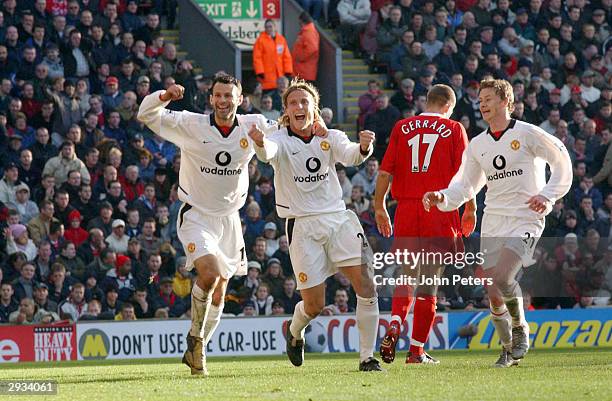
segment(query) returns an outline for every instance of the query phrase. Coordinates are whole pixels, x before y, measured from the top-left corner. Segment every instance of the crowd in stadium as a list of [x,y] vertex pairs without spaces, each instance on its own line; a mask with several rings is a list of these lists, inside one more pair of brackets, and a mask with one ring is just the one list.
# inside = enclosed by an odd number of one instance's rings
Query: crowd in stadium
[[[173,28],[175,1],[98,0],[3,0],[0,16],[0,182],[1,261],[0,322],[25,323],[71,320],[188,317],[192,281],[175,228],[180,203],[177,192],[181,156],[174,145],[151,132],[135,118],[142,97],[176,83],[187,87],[184,101],[170,103],[170,109],[210,113],[208,97],[213,70],[197,76],[190,62],[178,58],[175,45],[164,40],[160,17]],[[546,221],[546,238],[538,249],[536,265],[523,275],[528,308],[570,308],[609,304],[612,285],[612,246],[608,241],[612,225],[612,135],[612,47],[609,35],[612,1],[529,1],[487,0],[437,1],[333,0],[328,4],[316,0],[304,5],[318,21],[338,29],[341,45],[367,61],[373,71],[388,74],[386,82],[369,81],[368,91],[359,97],[359,127],[377,132],[376,159],[381,160],[391,128],[398,119],[423,112],[426,91],[436,82],[451,85],[458,97],[454,118],[462,123],[471,137],[486,129],[478,108],[479,81],[487,76],[508,79],[515,89],[515,117],[537,125],[565,143],[573,158],[575,182],[568,196],[558,202]],[[230,280],[224,313],[248,316],[292,313],[300,298],[292,272],[283,221],[276,215],[271,167],[254,160],[249,164],[250,194],[241,215],[248,258],[248,275]],[[347,207],[357,213],[375,250],[386,250],[390,244],[376,232],[372,198],[380,163],[373,157],[360,169],[337,167]],[[260,83],[245,83],[245,100],[238,112],[261,113],[274,120],[282,113],[281,96],[294,69],[299,72],[302,55],[288,54],[287,71],[271,78],[255,67]],[[441,287],[437,309],[468,309],[489,307],[482,287]],[[347,279],[339,273],[328,280],[325,314],[354,312],[355,295]],[[391,291],[381,290],[381,310],[388,309]],[[324,108],[324,117],[331,128],[332,111]],[[380,87],[397,89],[390,99]],[[311,26],[308,17],[301,17],[302,26]],[[459,273],[473,274],[473,266]]]

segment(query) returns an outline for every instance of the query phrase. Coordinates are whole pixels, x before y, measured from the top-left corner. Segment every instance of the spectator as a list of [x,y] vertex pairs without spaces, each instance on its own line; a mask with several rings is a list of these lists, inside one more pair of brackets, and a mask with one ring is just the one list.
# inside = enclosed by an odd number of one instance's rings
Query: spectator
[[181,297],[178,296],[173,290],[173,279],[169,277],[165,277],[160,280],[160,287],[158,293],[154,296],[153,308],[155,315],[159,309],[165,309],[167,312],[169,317],[180,317],[187,310],[187,306]]
[[[57,313],[58,307],[57,303],[49,299],[49,294],[48,285],[44,283],[39,282],[34,285],[34,294],[33,299],[35,303],[39,310],[41,309],[50,312]],[[58,318],[54,320],[59,320],[59,315]]]
[[301,296],[296,291],[296,284],[294,276],[290,276],[285,279],[283,287],[283,292],[278,300],[282,302],[284,307],[285,313],[290,314],[294,311],[296,304],[301,300]]
[[266,241],[266,249],[265,254],[270,257],[278,250],[279,246],[278,232],[276,224],[273,222],[269,222],[265,224],[264,229],[263,235]]
[[342,288],[338,288],[335,292],[334,299],[334,303],[325,307],[328,309],[335,315],[347,313],[354,312],[354,308],[351,307],[348,302],[349,300],[348,292]]
[[19,309],[19,303],[15,300],[13,296],[14,292],[12,284],[8,282],[1,282],[0,287],[0,323],[9,323],[9,317],[11,314]]
[[362,187],[366,195],[371,196],[374,192],[378,175],[379,164],[377,159],[370,158],[367,162],[365,167],[360,170],[357,174],[353,176],[352,181],[353,187],[357,185]]
[[33,264],[35,267],[35,276],[37,281],[42,282],[49,282],[51,274],[51,269],[52,265],[51,256],[52,256],[51,245],[48,241],[43,241],[38,245],[38,250],[37,257],[34,259]]
[[272,305],[272,314],[273,316],[284,315],[286,314],[284,308],[283,303],[280,301],[274,301]]
[[104,94],[102,97],[102,103],[105,109],[112,110],[118,108],[123,100],[123,94],[119,87],[119,80],[113,76],[109,76],[105,81],[105,87]]
[[16,324],[48,324],[59,319],[55,313],[46,311],[37,307],[37,306],[31,298],[25,298],[20,301],[20,305],[18,311],[12,312],[9,318],[9,322]]
[[[300,24],[301,28],[292,50],[293,66],[293,70],[296,76],[308,81],[315,82],[317,75],[319,56],[319,34],[315,26],[311,17],[306,12],[302,12],[299,17]],[[321,0],[315,0],[314,3],[321,2]]]
[[108,237],[112,232],[112,220],[113,208],[110,203],[105,201],[100,204],[99,209],[99,215],[88,223],[87,229],[90,230],[94,228],[100,229],[105,237]]
[[359,108],[358,125],[359,127],[363,127],[367,116],[376,112],[376,98],[384,93],[380,90],[378,81],[374,80],[369,80],[367,86],[368,84],[368,90],[363,94],[359,96],[358,103]]
[[136,280],[132,273],[131,259],[123,254],[118,254],[116,258],[114,268],[107,271],[106,276],[102,283],[103,288],[110,286],[117,288],[119,301],[124,302],[129,300],[133,295],[136,289]]
[[363,0],[340,0],[337,7],[340,22],[339,31],[339,44],[344,49],[358,51],[359,41],[359,35],[363,32],[371,14],[371,10],[369,1]]
[[392,49],[396,46],[401,43],[401,38],[406,28],[402,24],[401,20],[402,16],[401,7],[395,6],[390,8],[387,19],[378,27],[376,35],[377,48],[376,53],[376,62],[388,65],[390,61]]
[[279,239],[279,248],[272,256],[272,258],[278,259],[280,262],[283,270],[283,274],[286,276],[293,274],[293,270],[289,254],[288,240],[286,235],[281,235]]
[[269,258],[266,253],[266,248],[267,242],[265,238],[258,236],[255,240],[253,247],[253,252],[248,256],[248,260],[252,261],[256,261],[262,266],[266,266]]
[[259,82],[261,82],[264,91],[270,91],[277,88],[277,79],[282,76],[291,76],[294,74],[293,69],[293,61],[285,39],[281,34],[277,33],[274,21],[270,20],[265,20],[265,31],[260,34],[255,43],[253,49],[253,66]]
[[85,313],[80,317],[79,321],[87,321],[98,320],[100,314],[102,310],[102,306],[101,302],[97,299],[91,299],[88,303],[87,309]]
[[16,188],[20,183],[18,174],[19,172],[17,164],[13,163],[9,163],[5,168],[4,172],[4,176],[2,180],[0,180],[0,202],[5,203],[14,203],[16,200]]
[[279,119],[281,115],[280,111],[273,108],[273,101],[271,95],[263,95],[261,99],[261,108],[262,106],[261,112],[266,118],[270,120],[275,121]]
[[37,255],[37,250],[35,244],[28,236],[28,232],[26,226],[19,224],[13,224],[5,229],[5,237],[7,242],[6,249],[7,254],[10,255],[17,252],[21,252],[25,254],[28,261],[32,261]]
[[60,154],[48,160],[44,167],[43,175],[53,175],[55,178],[55,184],[59,186],[64,183],[67,179],[69,171],[74,170],[78,170],[81,172],[81,176],[84,183],[90,183],[90,176],[84,163],[76,156],[74,143],[70,141],[66,141],[61,145]]
[[35,269],[33,265],[29,263],[25,263],[21,268],[20,274],[18,279],[14,283],[14,296],[16,300],[20,301],[26,298],[33,298],[33,293],[35,284],[37,283],[35,279]]
[[160,21],[159,15],[154,12],[150,12],[146,18],[145,25],[133,31],[135,40],[142,40],[146,45],[150,45],[154,34],[158,34],[161,32]]
[[389,97],[385,94],[381,94],[376,99],[376,112],[365,117],[364,129],[376,132],[377,136],[377,140],[374,153],[374,157],[378,159],[382,159],[385,150],[393,127],[400,117],[400,111],[394,106],[389,104]]
[[35,203],[30,200],[30,190],[27,184],[21,183],[15,187],[15,201],[7,205],[8,207],[13,209],[19,212],[21,222],[26,225],[35,217],[39,214],[39,210]]
[[122,304],[121,303],[120,314],[116,315],[114,320],[128,321],[132,320],[136,320],[135,310],[134,306],[131,303],[127,302]]
[[173,291],[178,297],[186,299],[191,293],[193,276],[191,271],[187,270],[186,263],[186,257],[183,256],[176,258],[176,272],[174,276],[172,285]]
[[117,219],[112,222],[112,233],[106,238],[109,248],[117,253],[123,254],[127,254],[128,250],[128,243],[129,237],[125,233],[125,223],[122,219]]
[[43,200],[40,204],[40,214],[32,219],[28,224],[28,230],[31,238],[35,245],[38,245],[43,239],[49,235],[50,229],[50,224],[53,222],[60,222],[54,216],[55,209],[53,203],[48,200]]
[[270,293],[270,289],[267,284],[262,282],[256,290],[255,293],[251,299],[255,306],[255,315],[262,316],[268,316],[272,314],[272,304],[274,300],[273,296]]
[[66,269],[62,264],[58,263],[54,263],[51,268],[51,274],[49,279],[50,289],[50,299],[59,304],[61,302],[67,299],[70,292],[70,286],[72,281],[66,278]]
[[242,312],[237,315],[239,317],[253,316],[257,316],[257,312],[256,309],[255,304],[253,301],[249,300],[244,303],[243,307]]
[[85,264],[81,258],[77,255],[76,248],[75,244],[71,242],[67,241],[62,244],[60,254],[55,259],[56,262],[62,264],[70,274],[71,278],[76,279],[81,282],[85,282],[88,272]]

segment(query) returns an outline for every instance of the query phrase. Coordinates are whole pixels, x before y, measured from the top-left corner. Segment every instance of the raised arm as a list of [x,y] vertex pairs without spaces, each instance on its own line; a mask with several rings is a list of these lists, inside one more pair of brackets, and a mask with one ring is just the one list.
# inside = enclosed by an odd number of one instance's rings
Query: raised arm
[[258,159],[264,162],[268,162],[276,157],[278,150],[278,144],[275,142],[267,138],[262,130],[256,124],[252,124],[251,128],[249,130],[248,134],[254,143],[254,149]]
[[157,91],[145,97],[140,105],[137,117],[139,121],[143,122],[147,127],[160,136],[180,146],[182,141],[180,132],[177,128],[182,120],[183,112],[178,112],[165,109],[166,106],[172,101],[182,100],[185,88],[179,85],[172,85],[166,90]]
[[350,141],[344,132],[336,131],[336,136],[334,134],[332,150],[335,161],[339,162],[346,166],[359,165],[369,157],[373,152],[373,144],[375,137],[374,131],[364,130],[359,132],[359,142],[357,143]]

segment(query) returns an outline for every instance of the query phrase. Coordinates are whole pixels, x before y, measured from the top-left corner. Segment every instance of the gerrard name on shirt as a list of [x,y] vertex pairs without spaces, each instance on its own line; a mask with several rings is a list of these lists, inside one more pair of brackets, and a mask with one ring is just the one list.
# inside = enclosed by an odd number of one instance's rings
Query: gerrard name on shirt
[[411,120],[405,123],[401,127],[401,132],[406,135],[412,131],[416,129],[429,129],[437,132],[441,137],[446,138],[452,134],[451,128],[446,126],[446,124],[442,123],[438,125],[439,120],[433,119],[420,118]]

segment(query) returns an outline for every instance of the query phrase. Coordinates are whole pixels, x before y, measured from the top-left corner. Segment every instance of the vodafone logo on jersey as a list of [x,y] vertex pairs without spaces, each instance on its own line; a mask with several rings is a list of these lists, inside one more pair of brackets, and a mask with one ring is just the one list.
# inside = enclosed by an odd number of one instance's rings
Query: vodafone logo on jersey
[[233,169],[224,168],[231,163],[232,159],[231,154],[226,151],[221,151],[216,154],[215,159],[216,164],[220,167],[215,167],[211,168],[206,166],[200,166],[201,173],[211,174],[215,175],[224,176],[228,176],[239,175],[243,172],[241,168]]
[[302,183],[305,182],[314,182],[323,181],[327,179],[330,174],[326,172],[323,174],[316,174],[320,169],[322,164],[319,158],[315,157],[311,157],[306,160],[305,166],[308,172],[313,173],[313,174],[306,176],[294,176],[294,181]]
[[513,177],[520,176],[524,173],[522,169],[510,170],[505,170],[507,163],[505,157],[502,155],[496,155],[494,158],[492,163],[494,168],[498,171],[491,175],[488,175],[487,178],[488,181],[493,181]]

